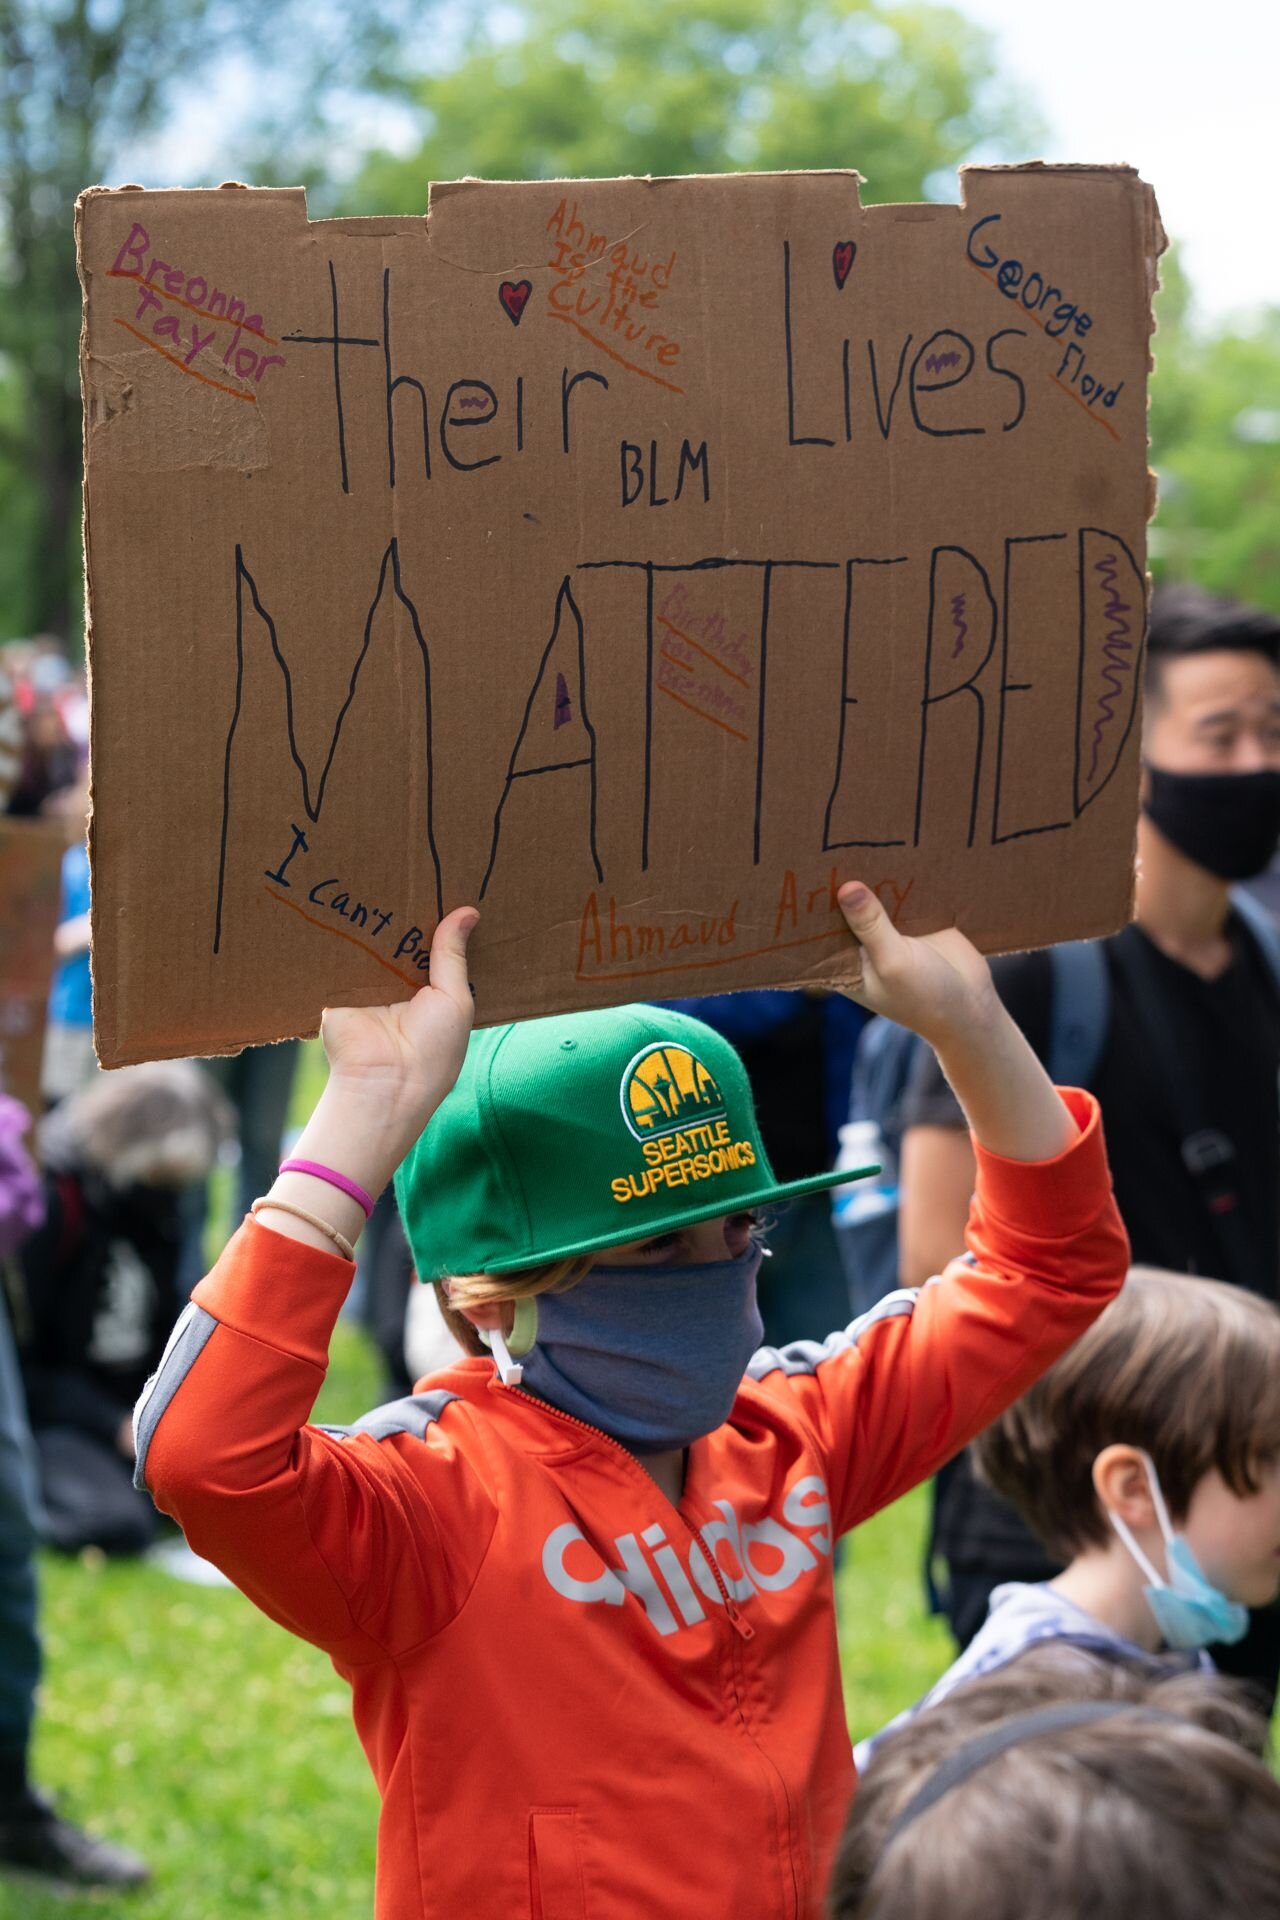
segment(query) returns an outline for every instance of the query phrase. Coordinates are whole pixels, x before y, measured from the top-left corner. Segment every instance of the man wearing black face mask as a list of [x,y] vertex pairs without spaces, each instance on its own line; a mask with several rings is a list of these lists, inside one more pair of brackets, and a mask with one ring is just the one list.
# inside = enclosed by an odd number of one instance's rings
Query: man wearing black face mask
[[[1280,828],[1280,620],[1180,585],[1156,591],[1151,612],[1147,653],[1143,793],[1135,922],[1067,970],[1042,951],[997,961],[992,968],[1001,997],[1042,1058],[1060,1045],[1064,1024],[1076,1023],[1084,1080],[1100,1099],[1118,1200],[1137,1262],[1225,1279],[1280,1299],[1280,991],[1276,939],[1257,906],[1234,885],[1261,874],[1275,855]],[[901,1166],[900,1275],[913,1286],[940,1269],[959,1243],[973,1178],[973,1153],[934,1057],[922,1050],[906,1096]],[[1009,1507],[975,1482],[963,1456],[938,1482],[933,1552],[948,1568],[942,1604],[962,1647],[983,1623],[991,1590],[1004,1581],[1046,1579],[1053,1569]],[[1250,1678],[1274,1701],[1280,1671],[1280,1608],[1255,1614],[1247,1640],[1214,1655],[1221,1668]]]

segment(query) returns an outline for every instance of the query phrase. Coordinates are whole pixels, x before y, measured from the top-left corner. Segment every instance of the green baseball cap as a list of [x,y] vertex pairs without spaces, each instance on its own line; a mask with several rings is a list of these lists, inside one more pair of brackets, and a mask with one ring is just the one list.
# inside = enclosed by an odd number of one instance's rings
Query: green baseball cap
[[707,1024],[651,1005],[632,1005],[493,1027],[472,1034],[460,1077],[395,1175],[395,1190],[418,1277],[424,1281],[471,1273],[500,1274],[661,1234],[681,1226],[826,1189],[878,1171],[874,1165],[779,1183],[761,1141],[748,1075],[734,1048]]

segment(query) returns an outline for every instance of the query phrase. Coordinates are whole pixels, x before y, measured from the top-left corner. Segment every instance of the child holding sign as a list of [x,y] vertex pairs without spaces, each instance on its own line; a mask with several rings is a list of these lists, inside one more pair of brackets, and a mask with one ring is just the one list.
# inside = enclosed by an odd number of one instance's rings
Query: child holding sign
[[[465,946],[476,915],[459,908],[435,932],[430,986],[399,1007],[325,1015],[330,1080],[297,1152],[197,1293],[136,1413],[139,1474],[191,1539],[275,1619],[326,1649],[353,1689],[356,1724],[383,1797],[376,1909],[381,1920],[494,1912],[566,1920],[814,1916],[854,1779],[841,1701],[831,1574],[833,1539],[932,1473],[1075,1340],[1121,1284],[1127,1253],[1092,1099],[1056,1093],[994,994],[985,964],[958,932],[904,939],[865,886],[847,885],[840,902],[863,953],[863,999],[924,1033],[945,1061],[978,1143],[979,1173],[967,1255],[917,1294],[899,1293],[824,1343],[758,1351],[756,1208],[849,1177],[828,1172],[780,1186],[764,1157],[745,1074],[730,1046],[698,1022],[644,1006],[490,1028],[472,1038]],[[367,1202],[399,1164],[398,1194],[419,1277],[439,1282],[476,1352],[346,1431],[307,1426]]]

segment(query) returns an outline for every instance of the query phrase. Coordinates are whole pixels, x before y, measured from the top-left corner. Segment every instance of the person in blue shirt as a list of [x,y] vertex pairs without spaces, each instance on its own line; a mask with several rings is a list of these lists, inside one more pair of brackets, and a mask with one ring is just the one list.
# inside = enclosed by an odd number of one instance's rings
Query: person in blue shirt
[[85,1086],[98,1072],[92,1037],[92,998],[89,951],[90,939],[90,875],[87,849],[82,836],[67,847],[62,860],[59,924],[55,934],[55,951],[58,961],[50,994],[42,1068],[41,1092],[50,1106]]

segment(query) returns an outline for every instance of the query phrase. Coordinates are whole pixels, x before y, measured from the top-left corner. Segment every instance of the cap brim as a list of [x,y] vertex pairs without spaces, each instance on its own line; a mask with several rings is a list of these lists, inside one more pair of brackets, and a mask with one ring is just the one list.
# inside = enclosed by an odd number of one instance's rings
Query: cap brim
[[498,1275],[572,1258],[653,1237],[677,1227],[794,1199],[874,1175],[882,1171],[877,1163],[858,1168],[830,1171],[795,1181],[777,1182],[753,1192],[734,1194],[727,1205],[725,1196],[692,1208],[682,1208],[664,1220],[654,1220],[640,1233],[635,1232],[635,1222],[614,1232],[546,1249],[539,1249],[508,1260],[486,1262],[485,1272]]

